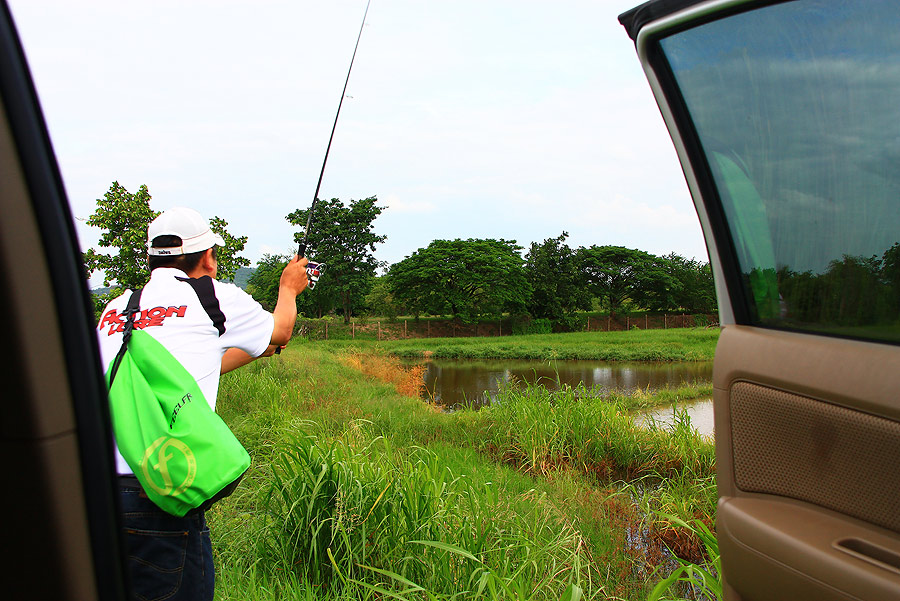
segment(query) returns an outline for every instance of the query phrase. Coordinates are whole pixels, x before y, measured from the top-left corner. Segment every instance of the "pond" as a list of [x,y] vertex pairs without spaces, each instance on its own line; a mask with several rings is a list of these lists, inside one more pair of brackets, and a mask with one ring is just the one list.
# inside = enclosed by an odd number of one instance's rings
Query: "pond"
[[[712,399],[700,399],[679,404],[679,409],[684,409],[690,419],[691,427],[702,436],[710,438],[714,437],[714,416]],[[675,419],[674,412],[672,406],[668,406],[642,411],[636,414],[635,422],[639,425],[645,425],[651,420],[664,427],[671,426]]]
[[608,362],[575,360],[569,361],[483,360],[436,359],[426,362],[424,397],[450,410],[467,403],[476,407],[491,403],[496,399],[501,386],[518,381],[538,384],[554,391],[563,384],[575,387],[582,383],[588,388],[631,392],[639,389],[652,391],[661,388],[697,382],[709,382],[712,378],[712,362]]

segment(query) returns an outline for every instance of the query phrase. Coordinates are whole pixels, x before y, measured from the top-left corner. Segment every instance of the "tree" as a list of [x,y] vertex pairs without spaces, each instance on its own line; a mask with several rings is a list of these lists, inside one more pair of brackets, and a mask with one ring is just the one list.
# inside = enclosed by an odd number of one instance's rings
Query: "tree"
[[405,308],[394,296],[391,292],[386,276],[376,277],[370,291],[365,298],[366,306],[370,314],[382,316],[394,319],[399,315],[405,313]]
[[244,249],[248,238],[245,236],[235,237],[226,230],[228,223],[216,215],[210,221],[210,229],[221,237],[226,245],[216,250],[217,262],[217,279],[224,281],[232,281],[238,268],[250,266],[250,260],[236,254]]
[[619,310],[625,300],[629,299],[638,305],[647,308],[663,306],[672,302],[669,296],[676,284],[674,279],[664,269],[661,261],[653,255],[644,251],[616,246],[592,246],[587,248],[581,247],[576,251],[576,259],[586,286],[591,293],[602,301],[612,314]]
[[883,280],[887,287],[887,291],[890,304],[895,310],[900,306],[900,243],[895,243],[883,254],[881,268],[881,272]]
[[542,244],[532,243],[530,249],[525,258],[525,275],[531,289],[531,296],[526,307],[532,317],[549,319],[559,322],[571,316],[579,309],[589,309],[591,299],[579,276],[575,259],[575,252],[564,243],[569,234],[565,231],[558,237],[545,239]]
[[[281,274],[291,257],[279,255],[266,254],[258,261],[253,273],[248,280],[247,291],[253,298],[269,311],[273,311],[277,302],[279,291]],[[316,316],[320,317],[330,311],[335,306],[336,294],[326,286],[318,285],[311,291],[308,287],[296,300],[298,313],[308,316]]]
[[150,209],[149,202],[151,198],[147,186],[143,184],[135,194],[130,193],[115,180],[103,197],[97,200],[97,209],[87,220],[87,224],[104,230],[98,242],[99,247],[117,249],[116,253],[101,253],[92,248],[82,255],[88,273],[101,271],[104,275],[103,284],[108,287],[115,283],[118,287],[132,289],[141,287],[149,280],[149,270],[147,266],[147,229],[150,223],[159,213]]
[[255,270],[248,280],[246,291],[268,311],[274,311],[277,301],[281,274],[290,257],[270,254],[265,254],[257,263]]
[[[82,255],[88,273],[99,271],[104,274],[103,286],[114,285],[118,288],[140,288],[149,280],[150,274],[147,264],[147,230],[150,223],[160,213],[150,209],[151,196],[146,185],[142,185],[134,195],[117,182],[113,182],[109,190],[97,202],[97,208],[87,221],[88,225],[104,230],[98,242],[98,247],[116,249],[116,253],[102,253],[92,248]],[[231,279],[238,267],[250,265],[248,259],[236,255],[244,249],[247,237],[234,237],[226,231],[227,222],[218,217],[212,217],[209,227],[222,237],[227,245],[217,250],[218,278],[225,280]]]
[[672,278],[675,282],[672,292],[672,303],[668,306],[658,308],[658,310],[670,310],[681,309],[690,313],[711,313],[717,311],[717,301],[713,277],[710,264],[693,259],[688,259],[675,253],[671,253],[660,258],[664,269]]
[[[373,196],[365,199],[352,200],[347,207],[336,197],[329,201],[319,200],[316,206],[313,224],[307,240],[307,256],[327,266],[318,286],[313,291],[320,301],[332,296],[342,308],[345,323],[349,323],[353,310],[364,304],[364,298],[371,286],[376,270],[383,265],[374,256],[375,247],[386,240],[386,236],[375,234],[372,222],[384,209],[376,205],[377,198]],[[298,209],[285,217],[291,224],[305,226],[309,209]],[[302,233],[295,233],[295,241],[299,243],[302,239]]]
[[435,240],[427,248],[419,249],[407,258],[391,266],[387,276],[392,293],[412,311],[434,314],[450,313],[465,320],[471,320],[480,315],[495,315],[507,310],[520,310],[530,293],[523,269],[524,262],[520,254],[521,248],[513,241],[490,239]]

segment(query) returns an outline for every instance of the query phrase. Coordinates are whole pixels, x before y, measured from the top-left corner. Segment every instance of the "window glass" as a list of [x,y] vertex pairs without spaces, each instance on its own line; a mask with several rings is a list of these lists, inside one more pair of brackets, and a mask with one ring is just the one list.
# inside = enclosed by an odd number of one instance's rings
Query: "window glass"
[[894,0],[814,1],[799,0],[736,15],[669,36],[660,42],[695,126],[719,192],[755,324],[900,342],[900,47],[900,14]]

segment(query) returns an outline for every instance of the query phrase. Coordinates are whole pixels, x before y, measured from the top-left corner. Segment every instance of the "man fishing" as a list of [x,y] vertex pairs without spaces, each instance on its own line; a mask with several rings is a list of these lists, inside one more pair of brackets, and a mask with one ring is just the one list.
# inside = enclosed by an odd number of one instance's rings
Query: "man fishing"
[[[270,314],[237,285],[217,282],[216,247],[225,245],[221,237],[212,232],[207,221],[194,209],[174,208],[161,213],[148,227],[148,249],[151,278],[140,294],[139,327],[165,347],[192,375],[210,405],[214,410],[220,375],[262,357],[269,356],[288,343],[297,317],[296,298],[307,286],[306,258],[295,256],[282,271],[275,310]],[[165,512],[151,502],[117,447],[116,458],[122,515],[132,590],[134,599],[213,600],[214,570],[210,537],[203,510],[197,509],[180,518]],[[122,344],[126,307],[132,291],[127,291],[105,307],[97,331],[104,371],[108,370]]]

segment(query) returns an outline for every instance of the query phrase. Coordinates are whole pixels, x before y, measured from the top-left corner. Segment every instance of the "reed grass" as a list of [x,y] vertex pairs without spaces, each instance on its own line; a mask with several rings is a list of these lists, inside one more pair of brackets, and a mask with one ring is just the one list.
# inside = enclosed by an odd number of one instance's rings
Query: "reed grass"
[[[630,411],[654,400],[646,393],[595,395],[580,388],[551,393],[535,387],[504,389],[499,402],[480,411],[441,412],[401,392],[415,374],[382,355],[370,356],[365,347],[299,344],[272,360],[258,362],[222,378],[218,410],[252,454],[253,465],[236,493],[209,511],[218,574],[217,599],[559,599],[644,599],[677,566],[670,554],[660,552],[665,539],[648,544],[645,538],[663,530],[650,528],[652,511],[666,511],[688,523],[695,518],[710,523],[715,510],[711,444],[694,436],[685,414],[670,431],[662,427],[638,428]],[[684,390],[671,393],[673,399],[694,394]]]
[[532,385],[502,389],[498,402],[479,410],[463,410],[457,415],[466,444],[482,450],[527,472],[544,475],[562,465],[573,465],[604,478],[613,475],[631,479],[651,475],[664,478],[687,472],[698,479],[714,474],[715,448],[691,427],[686,412],[678,412],[672,429],[653,424],[646,428],[636,425],[631,410],[635,404],[621,400],[621,395],[594,396],[579,388],[564,387],[556,392]]

